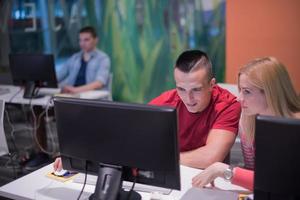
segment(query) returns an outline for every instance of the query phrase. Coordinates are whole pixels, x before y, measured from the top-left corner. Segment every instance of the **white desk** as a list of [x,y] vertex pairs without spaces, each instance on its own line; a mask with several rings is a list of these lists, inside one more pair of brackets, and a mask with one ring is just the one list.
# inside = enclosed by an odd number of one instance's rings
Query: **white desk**
[[[0,188],[0,195],[8,198],[20,200],[27,199],[25,200],[38,199],[44,200],[63,199],[75,199],[77,198],[82,187],[82,184],[74,183],[70,181],[63,183],[49,178],[45,176],[45,175],[52,170],[52,164],[51,164],[34,172],[5,185]],[[199,173],[201,170],[196,169],[183,166],[181,166],[181,191],[173,190],[170,195],[162,195],[160,199],[167,200],[178,200],[191,186],[191,181],[192,177]],[[223,179],[219,178],[215,181],[216,186],[225,190],[246,191],[245,189],[238,186],[233,185],[228,182],[225,182]],[[81,199],[87,199],[94,191],[94,186],[86,185],[84,192]],[[142,195],[142,199],[147,200],[151,198],[151,193],[139,193]]]
[[[0,88],[7,89],[9,90],[9,92],[5,94],[0,94],[0,99],[4,100],[5,102],[21,104],[29,104],[41,106],[46,106],[48,105],[52,95],[56,94],[60,92],[60,89],[42,88],[39,90],[39,94],[41,94],[45,95],[45,96],[41,98],[31,99],[25,99],[23,98],[24,90],[20,91],[21,87],[9,85],[0,85]],[[110,95],[109,91],[105,90],[93,90],[95,91],[91,91],[83,92],[75,95],[65,94],[60,95],[62,96],[69,97],[73,97],[85,99],[108,99]]]
[[0,85],[0,88],[8,89],[9,91],[8,93],[0,95],[0,99],[1,99],[8,103],[26,104],[30,104],[31,103],[33,105],[46,106],[48,103],[51,97],[52,96],[43,96],[45,97],[29,100],[31,99],[25,99],[23,98],[24,90],[20,91],[21,89],[21,88],[17,86],[7,85]]

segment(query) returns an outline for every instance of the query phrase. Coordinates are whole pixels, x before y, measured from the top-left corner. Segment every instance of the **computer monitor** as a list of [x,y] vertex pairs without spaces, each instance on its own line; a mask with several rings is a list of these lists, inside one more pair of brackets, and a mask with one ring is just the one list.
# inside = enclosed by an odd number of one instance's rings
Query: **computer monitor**
[[256,120],[255,143],[256,148],[255,161],[254,200],[289,200],[300,199],[300,120],[288,118],[284,118],[264,116],[258,116]]
[[[178,146],[177,123],[177,116],[176,109],[168,107],[160,107],[142,104],[122,103],[107,101],[97,101],[77,99],[56,98],[54,101],[54,106],[57,125],[58,141],[64,169],[90,173],[98,176],[96,188],[93,196],[89,199],[108,199],[106,197],[110,197],[109,199],[123,199],[127,194],[121,188],[122,180],[130,181],[167,188],[176,189],[180,190],[179,151]],[[131,199],[139,199],[135,192]]]
[[42,87],[57,88],[57,82],[53,55],[41,54],[10,54],[9,57],[10,69],[14,85],[19,85],[25,87],[24,94],[23,98],[36,98],[41,97],[37,93],[36,88]]

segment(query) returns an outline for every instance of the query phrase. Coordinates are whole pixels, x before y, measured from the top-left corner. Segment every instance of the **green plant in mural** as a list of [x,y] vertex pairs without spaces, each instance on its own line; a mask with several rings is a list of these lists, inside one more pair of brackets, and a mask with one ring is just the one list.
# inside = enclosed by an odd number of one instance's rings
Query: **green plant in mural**
[[[50,31],[50,35],[56,36],[57,47],[53,52],[60,57],[68,57],[73,51],[77,51],[77,32],[82,25],[93,25],[98,31],[100,38],[99,48],[106,52],[110,57],[112,62],[113,84],[113,98],[118,101],[137,102],[145,103],[162,92],[169,89],[174,88],[173,71],[174,63],[179,54],[186,49],[194,48],[206,51],[212,59],[214,71],[219,82],[223,81],[225,68],[225,0],[79,0],[71,1],[59,0],[47,4],[42,0],[44,7],[49,6],[48,13],[50,21],[57,22],[63,27],[60,32]],[[28,41],[15,36],[13,41],[16,46],[11,45],[12,49],[22,49],[26,51],[36,51],[33,45],[24,45],[30,41],[34,44],[40,44],[36,41],[45,41],[50,44],[55,43],[40,36]],[[16,8],[28,1],[22,0],[20,1],[10,1],[16,4]],[[40,50],[44,50],[43,45],[38,45]],[[48,33],[46,29],[39,34]]]
[[[101,40],[100,47],[111,56],[112,64],[112,71],[114,75],[113,88],[113,95],[115,100],[133,102],[146,102],[158,95],[163,91],[174,87],[173,72],[174,63],[177,57],[184,49],[191,48],[200,48],[206,51],[212,57],[218,81],[222,81],[224,76],[224,6],[219,0],[214,0],[214,10],[205,22],[205,12],[202,6],[202,1],[190,1],[168,0],[157,1],[151,0],[101,0],[101,22],[97,21],[96,13],[90,14],[96,6],[92,5],[96,1],[88,1],[89,23],[96,24],[99,31]],[[210,34],[212,28],[217,29],[218,33]],[[186,12],[179,12],[183,10]]]

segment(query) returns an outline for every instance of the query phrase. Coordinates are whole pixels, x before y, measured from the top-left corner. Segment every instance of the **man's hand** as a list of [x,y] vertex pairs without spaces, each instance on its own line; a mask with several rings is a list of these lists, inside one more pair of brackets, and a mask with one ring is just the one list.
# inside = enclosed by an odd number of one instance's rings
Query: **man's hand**
[[57,159],[55,160],[53,165],[54,171],[58,171],[62,170],[62,161],[60,157],[57,157],[59,158],[55,158]]
[[77,88],[72,86],[64,86],[62,90],[62,93],[69,93],[73,94],[78,93]]
[[103,86],[103,84],[99,81],[94,81],[94,82],[84,85],[76,87],[72,86],[64,86],[62,90],[62,93],[67,93],[74,94],[83,92],[88,91],[89,91],[102,88]]

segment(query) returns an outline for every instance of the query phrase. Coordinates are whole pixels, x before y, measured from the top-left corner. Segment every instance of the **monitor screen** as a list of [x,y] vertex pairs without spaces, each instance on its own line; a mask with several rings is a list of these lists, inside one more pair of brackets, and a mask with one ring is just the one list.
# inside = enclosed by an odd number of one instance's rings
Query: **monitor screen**
[[255,141],[256,154],[255,155],[255,172],[254,195],[254,200],[267,200],[300,199],[300,131],[300,120],[288,118],[284,118],[264,116],[258,116],[256,120]]
[[10,54],[9,57],[10,69],[14,85],[25,86],[24,94],[24,98],[33,98],[38,97],[36,88],[42,87],[57,88],[57,81],[55,72],[55,68],[53,55],[41,54]]
[[63,167],[66,169],[84,172],[87,166],[87,172],[98,175],[98,182],[101,175],[99,171],[99,166],[116,166],[121,168],[122,176],[122,180],[130,181],[162,187],[174,189],[180,189],[179,158],[177,127],[177,116],[176,109],[168,107],[159,107],[150,105],[122,103],[107,101],[96,101],[75,99],[55,98],[55,111],[60,152],[62,156]]

